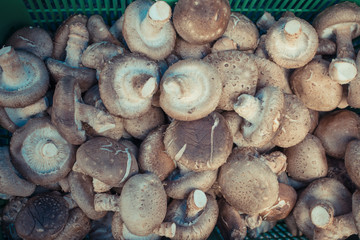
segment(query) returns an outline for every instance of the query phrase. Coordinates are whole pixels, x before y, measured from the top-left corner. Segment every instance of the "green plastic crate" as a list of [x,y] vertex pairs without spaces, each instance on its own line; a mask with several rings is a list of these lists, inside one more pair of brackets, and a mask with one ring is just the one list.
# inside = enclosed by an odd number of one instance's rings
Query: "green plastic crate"
[[[102,16],[107,24],[110,25],[121,16],[127,6],[133,0],[0,0],[0,44],[3,44],[8,37],[16,30],[22,27],[31,25],[35,26],[39,26],[52,32],[69,16],[75,13],[81,13],[87,15],[98,14]],[[270,12],[277,20],[284,11],[291,11],[297,16],[311,22],[317,14],[327,7],[345,1],[343,0],[229,0],[232,11],[240,12],[250,18],[252,21],[256,21],[265,11]],[[289,240],[293,239],[306,240],[306,237],[294,237],[288,232],[284,223],[280,222],[269,232],[262,235],[256,239],[270,239]],[[0,146],[9,144],[10,134],[5,130],[0,128]],[[217,228],[216,228],[208,239],[215,240],[224,239]],[[359,50],[360,46],[360,37],[353,41],[355,49]],[[164,0],[172,6],[176,4],[177,0]],[[360,6],[360,0],[348,0],[354,2]],[[4,201],[0,200],[0,208],[4,205]],[[0,233],[0,240],[4,239]],[[356,237],[350,239],[359,239]]]

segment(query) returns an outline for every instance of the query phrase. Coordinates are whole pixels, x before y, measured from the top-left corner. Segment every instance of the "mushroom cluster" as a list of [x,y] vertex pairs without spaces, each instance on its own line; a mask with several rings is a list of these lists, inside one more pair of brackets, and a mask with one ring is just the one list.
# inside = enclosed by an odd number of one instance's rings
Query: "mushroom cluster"
[[0,198],[9,199],[0,219],[4,227],[14,223],[13,239],[82,239],[87,235],[92,239],[207,239],[217,225],[225,239],[244,239],[247,235],[256,236],[270,229],[283,219],[294,236],[304,235],[311,239],[342,239],[353,234],[360,234],[360,134],[360,116],[349,108],[360,108],[360,53],[356,55],[351,40],[360,35],[360,6],[346,2],[329,7],[317,15],[312,24],[287,11],[278,21],[267,12],[255,23],[239,12],[231,12],[228,0],[179,0],[173,9],[165,1],[137,0],[129,4],[122,17],[109,28],[101,15],[85,16],[78,13],[65,20],[52,37],[47,31],[34,27],[22,28],[15,32],[0,50],[0,126],[12,133],[9,146],[0,146]]

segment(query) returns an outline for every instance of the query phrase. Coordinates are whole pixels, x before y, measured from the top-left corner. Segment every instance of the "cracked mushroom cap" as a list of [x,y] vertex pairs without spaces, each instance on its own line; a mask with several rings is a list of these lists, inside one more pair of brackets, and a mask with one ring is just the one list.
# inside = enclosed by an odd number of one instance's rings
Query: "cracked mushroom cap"
[[296,17],[281,17],[267,32],[266,45],[266,49],[271,59],[280,66],[288,69],[293,68],[298,68],[303,66],[313,59],[316,53],[318,46],[318,36],[315,29],[310,24],[304,20]]
[[166,114],[175,119],[185,121],[193,121],[205,117],[215,109],[219,102],[222,90],[221,81],[219,74],[210,64],[200,60],[189,59],[180,61],[170,66],[161,79],[160,88],[160,105]]
[[215,111],[206,117],[195,121],[174,121],[170,124],[165,133],[164,140],[165,148],[168,155],[173,159],[189,169],[197,172],[217,169],[226,162],[227,157],[230,155],[233,143],[231,134],[228,126],[223,116]]
[[220,186],[221,192],[228,203],[234,207],[237,210],[243,213],[253,215],[261,212],[274,205],[278,198],[279,189],[279,185],[276,174],[261,160],[257,157],[253,151],[245,148],[241,149],[234,149],[227,161],[220,169],[218,177],[218,182]]
[[351,180],[357,185],[355,186],[360,186],[360,151],[359,153],[360,145],[360,140],[353,140],[347,144],[346,152],[345,153],[345,157],[344,162],[345,160],[345,166],[349,176],[350,176]]
[[158,83],[160,80],[158,66],[156,62],[137,54],[124,54],[115,57],[107,63],[101,72],[99,80],[99,87],[101,99],[102,99],[105,106],[111,114],[127,118],[136,118],[146,113],[150,109],[151,105],[152,97],[158,88]]
[[238,96],[244,93],[251,95],[255,94],[258,78],[259,72],[254,60],[248,55],[236,50],[228,51],[212,53],[206,56],[203,60],[211,65],[218,70],[219,75],[222,82],[223,87],[220,99],[217,108],[229,111],[233,110],[233,105],[237,100]]
[[104,137],[97,137],[87,141],[79,147],[76,153],[76,162],[74,168],[76,164],[76,171],[80,171],[85,174],[102,182],[113,187],[119,187],[121,183],[125,182],[129,177],[138,172],[138,168],[136,159],[127,147],[112,139]]
[[163,60],[171,53],[175,45],[176,33],[170,20],[171,16],[171,7],[164,1],[153,2],[152,0],[138,0],[128,5],[124,13],[124,20],[122,32],[126,42],[131,52],[136,52],[141,53],[154,60]]
[[29,199],[24,207],[18,214],[15,221],[15,228],[18,235],[22,238],[27,240],[50,239],[54,239],[64,228],[69,216],[69,210],[66,201],[60,196],[53,193],[48,193],[35,196]]
[[360,118],[358,114],[349,110],[339,110],[334,112],[328,113],[321,118],[317,127],[314,134],[316,136],[321,140],[322,144],[325,149],[326,154],[335,158],[343,159],[345,152],[347,144],[352,140],[356,139],[360,139]]
[[7,40],[6,45],[11,46],[18,50],[22,50],[30,52],[34,54],[43,60],[51,56],[53,49],[53,42],[48,32],[43,29],[39,27],[35,27],[29,26],[31,27],[25,27],[18,30],[11,35]]
[[12,136],[10,144],[10,150],[14,167],[20,172],[20,174],[30,181],[39,185],[43,185],[57,182],[66,176],[70,171],[75,161],[75,148],[60,135],[56,128],[52,125],[50,120],[46,118],[37,118],[35,119],[30,119],[27,124],[17,130]]
[[43,61],[38,57],[32,53],[20,50],[15,51],[13,47],[9,46],[0,49],[0,66],[3,70],[0,74],[0,106],[7,107],[18,108],[27,106],[37,101],[46,94],[46,92],[49,86],[49,74]]
[[202,44],[210,42],[217,39],[222,36],[225,31],[229,21],[231,12],[229,2],[225,0],[204,0],[200,1],[184,0],[179,0],[175,6],[173,14],[173,22],[177,33],[187,42],[197,44]]

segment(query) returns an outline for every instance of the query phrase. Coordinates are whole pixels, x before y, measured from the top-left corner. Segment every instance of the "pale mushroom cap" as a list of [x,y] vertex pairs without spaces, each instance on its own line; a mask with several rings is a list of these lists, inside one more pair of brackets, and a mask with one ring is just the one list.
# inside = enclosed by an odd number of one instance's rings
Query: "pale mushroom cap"
[[173,121],[167,129],[164,138],[164,143],[167,154],[173,159],[193,171],[215,170],[225,163],[227,158],[231,152],[233,140],[228,126],[223,116],[215,111],[206,117],[195,121]]
[[358,140],[353,140],[347,144],[347,146],[345,154],[345,166],[348,173],[351,179],[356,185],[356,186],[360,186],[360,174],[359,176],[360,168],[360,151],[359,153],[360,147],[360,141]]
[[13,158],[12,161],[15,167],[25,178],[34,183],[40,185],[55,183],[66,176],[70,171],[75,159],[75,148],[62,137],[57,130],[51,123],[49,119],[45,118],[30,119],[27,124],[21,128],[18,129],[12,136],[10,144],[10,151]]
[[229,21],[231,10],[228,1],[222,0],[205,0],[201,1],[183,0],[179,0],[175,6],[173,16],[174,27],[179,35],[186,41],[192,43],[203,44],[215,40],[221,36],[225,31]]
[[279,186],[276,175],[272,171],[264,162],[258,159],[252,151],[237,149],[232,152],[226,163],[220,169],[218,180],[222,193],[227,202],[239,211],[248,214],[257,214],[274,204],[278,198]]
[[160,105],[166,114],[175,119],[185,121],[193,121],[204,117],[213,111],[214,111],[220,99],[222,90],[220,77],[215,69],[211,65],[200,60],[189,59],[180,61],[174,64],[166,71],[161,80],[160,91]]

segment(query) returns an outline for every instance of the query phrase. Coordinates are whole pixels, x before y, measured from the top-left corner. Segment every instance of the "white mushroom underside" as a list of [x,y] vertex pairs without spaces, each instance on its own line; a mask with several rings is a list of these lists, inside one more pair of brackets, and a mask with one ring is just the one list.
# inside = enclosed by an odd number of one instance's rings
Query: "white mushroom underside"
[[20,86],[8,86],[4,80],[4,73],[3,75],[1,71],[0,73],[0,89],[7,91],[21,91],[26,89],[30,87],[34,84],[35,81],[39,79],[39,71],[33,68],[33,66],[28,64],[24,64],[23,66],[24,70],[25,71],[27,76],[31,76],[32,77],[28,77],[22,81]]
[[48,127],[46,128],[42,128],[31,133],[25,138],[21,149],[21,153],[27,165],[32,169],[39,174],[48,174],[56,171],[62,168],[69,158],[70,148],[67,142],[60,135],[56,130]]
[[320,38],[328,39],[333,37],[336,29],[341,28],[350,27],[350,31],[353,32],[360,26],[356,23],[339,23],[341,24],[336,24],[331,26],[331,27],[326,28],[319,37]]

